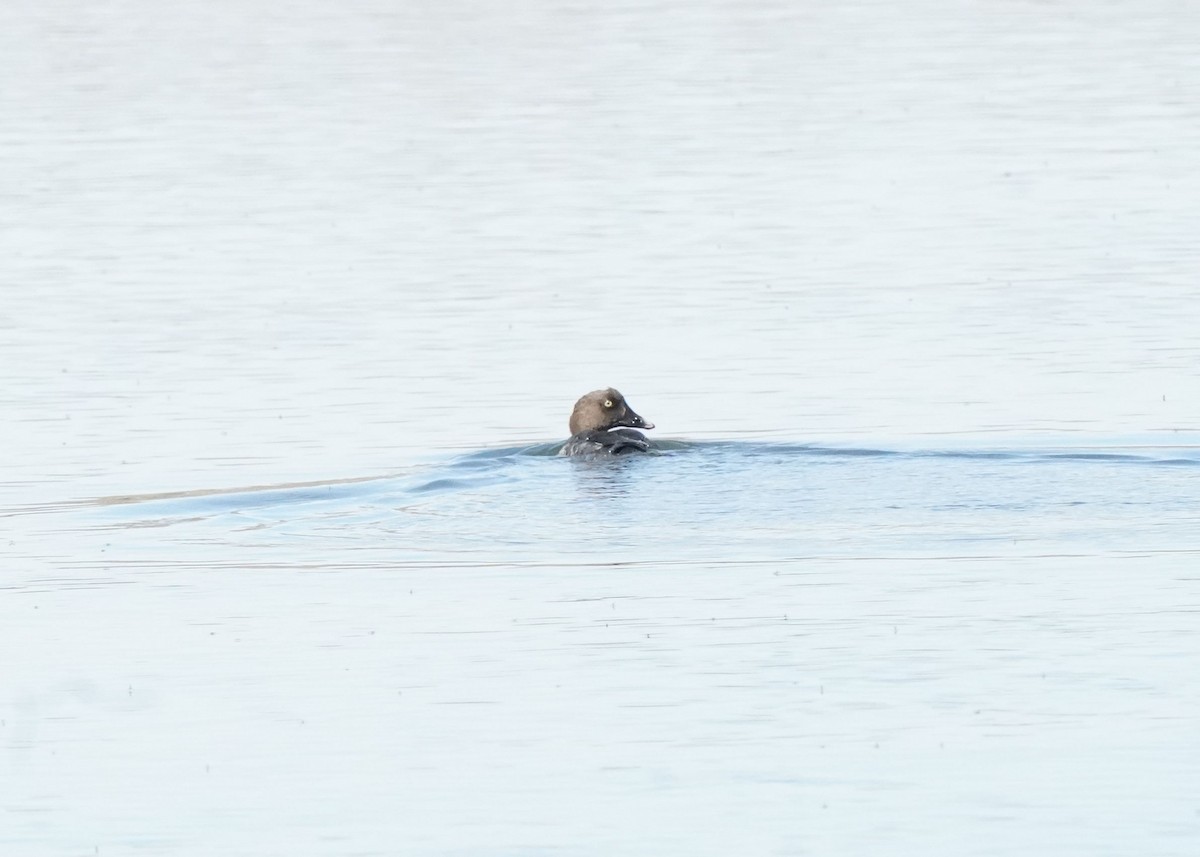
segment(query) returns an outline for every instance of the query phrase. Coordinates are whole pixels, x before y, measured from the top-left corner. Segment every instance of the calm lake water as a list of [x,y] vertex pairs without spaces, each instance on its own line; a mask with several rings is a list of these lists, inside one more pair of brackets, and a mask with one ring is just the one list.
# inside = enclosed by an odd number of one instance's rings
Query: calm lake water
[[[1189,855],[1200,847],[1200,178],[1200,7],[1167,3],[541,3],[116,3],[12,2],[0,7],[0,853],[19,855],[1117,855]],[[604,463],[554,457],[576,397],[611,384],[657,426],[658,453]]]

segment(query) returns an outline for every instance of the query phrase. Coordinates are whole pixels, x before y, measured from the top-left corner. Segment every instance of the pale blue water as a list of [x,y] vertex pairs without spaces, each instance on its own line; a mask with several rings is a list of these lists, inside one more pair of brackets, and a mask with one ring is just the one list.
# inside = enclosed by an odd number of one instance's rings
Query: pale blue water
[[[1176,3],[645,3],[101,3],[0,3],[0,736],[0,855],[323,855],[1168,855],[1193,856],[1200,841],[1200,337],[1200,62],[1197,9]],[[610,384],[656,425],[665,454],[601,463],[553,457],[577,396]]]
[[1066,552],[1158,551],[1194,545],[1200,496],[1200,448],[1099,445],[1094,438],[1088,446],[984,448],[893,449],[772,443],[657,441],[654,454],[594,459],[562,459],[555,444],[482,451],[400,475],[354,482],[254,490],[181,498],[141,498],[127,505],[105,506],[101,517],[112,528],[156,527],[152,544],[183,540],[195,551],[209,538],[218,549],[253,546],[272,549],[272,561],[341,562],[368,550],[370,564],[495,565],[528,562],[560,567],[582,562],[618,564],[696,563],[713,566],[756,559],[781,564],[812,558],[959,554],[963,556]]
[[74,853],[99,840],[102,852],[501,853],[1017,853],[1188,853],[1195,841],[1200,688],[1195,680],[1200,446],[1089,444],[892,449],[733,442],[664,442],[662,454],[593,461],[555,457],[553,444],[479,451],[363,481],[169,497],[126,498],[29,510],[15,565],[54,569],[9,579],[9,615],[37,650],[9,654],[9,680],[24,688],[7,716],[7,847],[23,853]]

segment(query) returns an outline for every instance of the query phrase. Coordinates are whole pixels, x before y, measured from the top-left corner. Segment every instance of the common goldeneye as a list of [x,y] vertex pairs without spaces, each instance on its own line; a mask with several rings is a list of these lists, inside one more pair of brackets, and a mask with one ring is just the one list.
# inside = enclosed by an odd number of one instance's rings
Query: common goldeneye
[[613,455],[644,451],[650,448],[650,441],[640,432],[632,429],[654,429],[654,424],[642,418],[629,407],[621,393],[612,388],[589,392],[577,401],[570,418],[569,427],[572,435],[558,454],[567,456],[590,455]]

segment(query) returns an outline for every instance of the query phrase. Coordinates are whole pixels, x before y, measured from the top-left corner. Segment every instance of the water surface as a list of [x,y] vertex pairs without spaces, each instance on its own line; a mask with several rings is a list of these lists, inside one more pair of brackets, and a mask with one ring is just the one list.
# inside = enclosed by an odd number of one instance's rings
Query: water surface
[[[1200,249],[1200,64],[1195,10],[1170,3],[745,3],[169,4],[53,2],[2,5],[0,10],[0,748],[0,852],[25,855],[668,854],[1189,855],[1200,837],[1198,533],[1200,497]],[[662,455],[589,463],[552,456],[576,396],[611,384],[660,427]]]

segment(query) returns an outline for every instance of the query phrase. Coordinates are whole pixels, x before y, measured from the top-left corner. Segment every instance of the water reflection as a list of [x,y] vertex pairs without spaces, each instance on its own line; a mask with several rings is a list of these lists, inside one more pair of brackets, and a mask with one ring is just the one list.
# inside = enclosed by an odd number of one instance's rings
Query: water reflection
[[646,476],[645,468],[653,465],[649,456],[628,455],[617,457],[570,458],[571,471],[578,490],[579,497],[592,501],[615,503],[625,500],[631,492],[636,490]]

